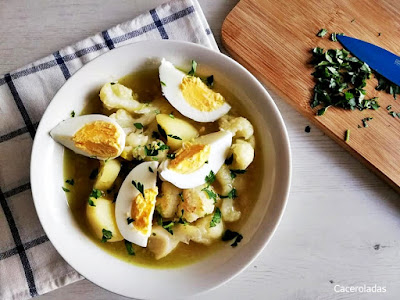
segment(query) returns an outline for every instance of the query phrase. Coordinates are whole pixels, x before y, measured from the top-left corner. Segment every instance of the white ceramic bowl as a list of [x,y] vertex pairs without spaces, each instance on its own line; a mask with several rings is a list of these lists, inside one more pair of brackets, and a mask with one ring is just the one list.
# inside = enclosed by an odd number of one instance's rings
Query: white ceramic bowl
[[[189,296],[217,287],[235,276],[254,260],[271,238],[281,218],[288,196],[291,173],[291,163],[288,136],[281,116],[271,97],[259,82],[245,69],[235,61],[224,55],[195,44],[175,41],[146,41],[125,46],[111,51],[90,62],[72,76],[58,92],[47,109],[38,128],[33,147],[31,161],[31,184],[35,206],[42,225],[51,242],[64,259],[83,276],[103,288],[125,296],[139,298],[172,298]],[[154,58],[164,57],[176,65],[189,68],[192,58],[199,63],[201,72],[214,75],[223,86],[230,88],[232,92],[248,106],[255,129],[260,132],[262,152],[255,155],[263,155],[264,173],[253,180],[263,180],[263,187],[249,220],[241,230],[244,238],[237,248],[227,247],[197,263],[177,269],[157,269],[145,268],[129,264],[110,255],[94,244],[80,229],[69,209],[65,195],[61,188],[63,184],[63,147],[53,141],[48,132],[61,121],[70,117],[72,109],[78,113],[83,109],[89,96],[99,92],[100,87],[107,81],[114,80],[141,69],[154,62]]]

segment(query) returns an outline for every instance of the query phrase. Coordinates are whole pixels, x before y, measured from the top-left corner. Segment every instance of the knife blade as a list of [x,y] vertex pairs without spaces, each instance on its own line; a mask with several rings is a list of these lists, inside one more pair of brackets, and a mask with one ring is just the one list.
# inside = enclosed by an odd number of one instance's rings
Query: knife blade
[[367,42],[361,40],[346,36],[342,35],[337,35],[337,40],[349,51],[360,60],[368,64],[370,68],[374,70],[389,80],[396,84],[400,86],[400,57],[382,48]]

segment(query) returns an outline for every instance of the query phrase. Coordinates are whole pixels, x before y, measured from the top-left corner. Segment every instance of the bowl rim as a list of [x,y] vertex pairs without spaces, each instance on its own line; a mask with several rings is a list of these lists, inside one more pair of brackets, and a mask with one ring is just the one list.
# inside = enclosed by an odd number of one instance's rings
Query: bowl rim
[[[197,48],[201,51],[215,55],[238,68],[258,87],[264,101],[269,101],[274,114],[278,121],[276,125],[281,134],[281,145],[283,146],[279,153],[280,159],[284,160],[284,172],[286,176],[280,184],[282,197],[281,202],[275,223],[272,227],[269,235],[265,236],[251,258],[232,273],[217,282],[213,286],[200,291],[196,291],[190,295],[202,294],[217,288],[236,277],[248,267],[260,254],[265,248],[274,235],[281,221],[283,215],[286,208],[290,191],[292,176],[292,158],[289,137],[283,118],[275,102],[266,89],[253,74],[232,58],[222,53],[192,42],[172,40],[146,40],[136,42],[118,47],[100,55],[84,65],[78,70],[64,83],[51,100],[40,120],[37,130],[36,135],[44,130],[42,121],[46,119],[51,107],[55,105],[55,101],[68,85],[67,84],[71,78],[85,71],[86,66],[90,65],[102,57],[118,51],[123,48],[132,47],[137,47],[148,44],[154,47],[161,47],[165,44],[173,44],[177,47],[183,46]],[[68,258],[62,255],[62,246],[53,242],[51,231],[46,227],[42,221],[45,216],[41,213],[40,206],[40,200],[35,197],[38,179],[34,175],[36,168],[36,161],[40,156],[38,141],[35,136],[32,147],[30,167],[30,177],[32,197],[37,215],[45,233],[54,247],[60,255],[73,269],[91,282],[104,289],[116,294],[127,297],[134,297],[131,295],[127,295],[103,286],[98,283],[96,279],[91,278],[79,270],[78,266]],[[180,267],[185,269],[185,266]]]

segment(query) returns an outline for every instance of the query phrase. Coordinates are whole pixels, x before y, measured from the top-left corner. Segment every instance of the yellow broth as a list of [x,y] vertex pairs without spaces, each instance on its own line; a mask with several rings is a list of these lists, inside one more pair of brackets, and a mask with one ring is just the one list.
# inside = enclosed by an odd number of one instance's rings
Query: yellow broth
[[[100,166],[96,159],[91,159],[77,154],[65,148],[64,155],[64,179],[74,179],[75,184],[67,187],[71,190],[67,195],[68,203],[73,215],[83,232],[92,239],[94,243],[115,257],[136,265],[157,268],[172,268],[190,264],[196,262],[223,247],[230,247],[232,241],[224,242],[219,240],[208,246],[192,242],[188,244],[180,243],[174,251],[162,259],[156,260],[151,252],[144,248],[134,245],[135,256],[129,255],[125,247],[124,241],[111,243],[103,243],[92,234],[86,218],[86,210],[89,195],[92,190],[95,179],[90,179],[91,172]],[[138,72],[121,78],[118,82],[132,89],[138,96],[138,100],[142,102],[150,102],[155,101],[158,105],[162,104],[160,109],[162,113],[172,113],[178,118],[184,119],[193,125],[203,134],[218,131],[218,123],[198,123],[184,117],[176,110],[162,96],[157,69]],[[241,212],[241,217],[239,221],[232,223],[225,223],[225,227],[238,232],[249,216],[261,189],[263,173],[262,164],[262,157],[256,153],[262,153],[258,143],[256,143],[255,156],[254,160],[245,173],[236,177],[234,185],[237,191],[238,197],[234,200],[237,207]],[[223,94],[232,107],[230,114],[243,116],[251,120],[246,112],[246,108],[225,88],[215,84],[214,90]],[[122,169],[116,181],[114,190],[106,192],[106,197],[112,201],[124,178],[137,163],[125,161],[119,158],[122,163]],[[89,105],[83,110],[82,114],[101,113],[108,115],[113,112],[103,109],[98,95],[89,100]],[[255,128],[256,142],[260,135]],[[215,185],[216,192],[220,192],[218,186]]]

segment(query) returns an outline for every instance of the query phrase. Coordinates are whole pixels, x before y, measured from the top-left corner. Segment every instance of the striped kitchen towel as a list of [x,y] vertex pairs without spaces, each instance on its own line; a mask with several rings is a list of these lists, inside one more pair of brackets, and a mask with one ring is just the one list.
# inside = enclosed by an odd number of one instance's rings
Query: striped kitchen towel
[[0,299],[25,299],[39,295],[83,278],[63,260],[48,240],[40,224],[33,204],[29,180],[30,153],[37,126],[48,104],[65,81],[85,64],[100,55],[116,47],[147,39],[167,39],[182,40],[200,44],[218,51],[217,45],[199,5],[196,0],[176,0],[164,4],[141,15],[130,21],[118,25],[65,48],[13,72],[0,76],[0,230]]

